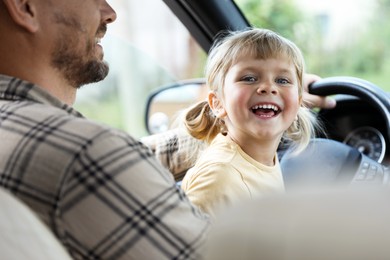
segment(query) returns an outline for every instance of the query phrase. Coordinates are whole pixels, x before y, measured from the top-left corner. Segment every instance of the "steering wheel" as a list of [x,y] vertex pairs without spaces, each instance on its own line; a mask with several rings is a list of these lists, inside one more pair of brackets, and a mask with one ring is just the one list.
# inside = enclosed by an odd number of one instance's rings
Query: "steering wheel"
[[[295,155],[289,151],[285,152],[280,162],[286,187],[288,189],[298,185],[312,185],[349,184],[357,185],[376,184],[388,184],[389,172],[388,168],[373,160],[361,153],[356,149],[345,144],[329,139],[312,139],[306,150],[299,154]],[[371,104],[382,114],[386,121],[387,131],[387,135],[390,139],[390,102],[386,92],[372,83],[358,78],[350,77],[330,77],[318,81],[309,86],[309,92],[313,94],[324,96],[338,94],[343,94],[355,96]]]
[[390,100],[387,93],[383,90],[374,84],[368,81],[361,79],[353,77],[331,77],[322,79],[314,83],[309,86],[309,93],[321,96],[326,96],[338,94],[344,94],[358,97],[363,100],[367,102],[377,109],[382,115],[385,121],[387,128],[387,136],[390,140]]

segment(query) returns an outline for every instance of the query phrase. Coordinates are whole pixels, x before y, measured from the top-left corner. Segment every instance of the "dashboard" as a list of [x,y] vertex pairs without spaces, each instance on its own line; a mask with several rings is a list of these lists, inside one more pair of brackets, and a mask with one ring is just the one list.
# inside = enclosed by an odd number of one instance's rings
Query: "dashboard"
[[327,138],[342,142],[355,148],[372,159],[384,165],[390,165],[390,154],[387,148],[389,144],[388,132],[385,119],[378,109],[367,102],[356,97],[345,95],[336,95],[337,104],[336,108],[329,110],[321,110],[318,112],[318,116],[327,134]]

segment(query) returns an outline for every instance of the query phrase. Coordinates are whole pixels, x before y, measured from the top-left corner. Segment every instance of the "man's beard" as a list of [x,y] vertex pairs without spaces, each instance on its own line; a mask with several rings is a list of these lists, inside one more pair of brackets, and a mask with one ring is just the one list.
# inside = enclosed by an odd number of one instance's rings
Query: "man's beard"
[[88,44],[86,51],[83,53],[77,52],[77,48],[76,43],[72,44],[72,40],[59,39],[61,40],[57,45],[57,47],[52,57],[52,63],[54,67],[60,71],[71,86],[78,88],[86,84],[97,82],[103,80],[107,75],[109,71],[109,67],[107,63],[101,60],[98,60],[93,54],[93,48],[92,44]]

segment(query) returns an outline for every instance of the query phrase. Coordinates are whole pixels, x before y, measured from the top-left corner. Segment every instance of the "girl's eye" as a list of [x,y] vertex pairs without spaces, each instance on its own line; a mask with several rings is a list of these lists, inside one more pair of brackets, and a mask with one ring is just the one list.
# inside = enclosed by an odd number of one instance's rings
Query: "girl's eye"
[[251,82],[256,82],[257,80],[258,79],[254,76],[245,76],[240,79],[243,81],[248,82],[253,83]]
[[284,78],[280,78],[276,80],[277,83],[282,84],[288,84],[289,82],[289,80]]

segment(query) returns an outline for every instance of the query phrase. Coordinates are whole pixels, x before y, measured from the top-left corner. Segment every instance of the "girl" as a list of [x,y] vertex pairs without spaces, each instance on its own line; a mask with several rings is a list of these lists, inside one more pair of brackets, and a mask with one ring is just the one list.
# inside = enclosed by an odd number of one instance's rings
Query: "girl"
[[277,150],[281,141],[289,143],[296,152],[302,151],[307,145],[315,130],[315,116],[302,104],[304,61],[301,52],[293,42],[271,31],[263,29],[252,29],[238,32],[231,32],[213,46],[209,55],[206,67],[207,84],[210,89],[208,100],[197,104],[187,111],[185,117],[185,125],[191,136],[207,142],[208,146],[194,165],[187,173],[181,184],[191,201],[213,217],[217,210],[244,198],[249,198],[285,191],[277,154]]

